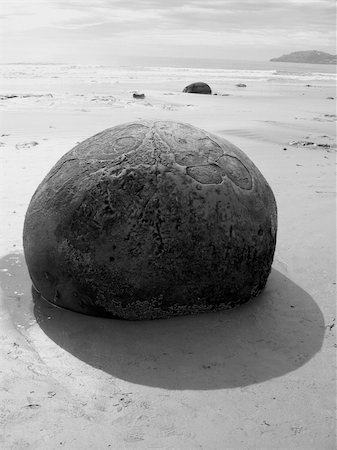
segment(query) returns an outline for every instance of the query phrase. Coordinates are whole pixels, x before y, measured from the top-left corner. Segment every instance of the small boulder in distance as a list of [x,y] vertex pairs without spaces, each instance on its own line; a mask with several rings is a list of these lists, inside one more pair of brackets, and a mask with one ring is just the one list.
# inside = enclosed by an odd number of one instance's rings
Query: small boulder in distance
[[195,82],[185,87],[183,90],[184,93],[191,93],[206,94],[211,95],[212,93],[211,89],[209,85],[203,82]]

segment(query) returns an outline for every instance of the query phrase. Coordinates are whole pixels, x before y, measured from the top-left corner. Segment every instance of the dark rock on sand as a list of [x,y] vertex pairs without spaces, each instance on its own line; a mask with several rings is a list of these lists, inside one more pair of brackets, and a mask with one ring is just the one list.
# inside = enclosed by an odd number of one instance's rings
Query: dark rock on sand
[[209,85],[203,82],[195,82],[185,87],[183,90],[184,93],[188,93],[207,94],[209,95],[213,93],[212,92],[211,89]]
[[84,313],[129,319],[149,319],[232,308],[258,295],[264,287],[271,269],[276,240],[277,220],[276,203],[270,187],[260,172],[243,152],[225,139],[187,124],[161,121],[154,122],[140,121],[110,128],[84,141],[63,156],[51,170],[36,190],[26,214],[23,234],[25,257],[34,286],[45,299],[59,306]]
[[133,98],[139,99],[143,99],[145,98],[145,94],[141,94],[133,93]]
[[247,87],[247,85],[243,83],[239,83],[235,85],[238,87]]

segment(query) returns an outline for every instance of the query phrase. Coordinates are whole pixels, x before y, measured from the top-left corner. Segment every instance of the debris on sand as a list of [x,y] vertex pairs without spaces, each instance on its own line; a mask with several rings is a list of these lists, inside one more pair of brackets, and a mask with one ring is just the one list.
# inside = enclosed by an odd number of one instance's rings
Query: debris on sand
[[290,141],[289,144],[290,145],[298,147],[308,146],[312,146],[315,145],[314,142],[308,141]]
[[12,94],[0,95],[0,100],[6,100],[16,98],[37,98],[46,97],[53,98],[53,95],[50,93],[46,94]]
[[112,96],[96,96],[92,98],[91,101],[97,102],[110,103],[114,103],[116,102],[116,98]]
[[337,115],[335,114],[323,114],[323,115],[318,117],[314,117],[313,120],[323,122],[332,122],[337,121]]
[[305,147],[307,147],[311,149],[317,148],[321,148],[326,150],[328,151],[337,149],[336,148],[336,144],[321,143],[317,143],[310,141],[303,140],[301,141],[291,141],[290,140],[289,145],[294,146],[298,148]]
[[24,408],[28,408],[35,409],[41,407],[41,406],[42,405],[38,404],[30,403],[32,404],[28,404],[24,406]]
[[29,142],[20,144],[16,144],[16,149],[20,150],[25,149],[27,149],[38,145],[38,142],[34,141]]
[[335,146],[328,144],[316,144],[317,146],[322,148],[329,149]]
[[145,94],[141,93],[143,94],[133,93],[133,98],[139,99],[143,99],[145,98]]
[[247,85],[243,83],[239,83],[235,85],[238,87],[247,87]]
[[0,98],[0,100],[6,100],[14,98],[16,98],[19,96],[17,95],[1,95]]

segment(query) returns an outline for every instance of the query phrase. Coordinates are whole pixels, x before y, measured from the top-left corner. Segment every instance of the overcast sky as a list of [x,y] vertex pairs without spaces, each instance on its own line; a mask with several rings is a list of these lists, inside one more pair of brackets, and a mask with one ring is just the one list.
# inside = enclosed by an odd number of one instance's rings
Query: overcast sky
[[169,0],[0,0],[1,62],[57,62],[109,64],[123,55],[201,57],[208,58],[264,60],[294,51],[315,49],[335,53],[335,0],[193,0],[189,1]]

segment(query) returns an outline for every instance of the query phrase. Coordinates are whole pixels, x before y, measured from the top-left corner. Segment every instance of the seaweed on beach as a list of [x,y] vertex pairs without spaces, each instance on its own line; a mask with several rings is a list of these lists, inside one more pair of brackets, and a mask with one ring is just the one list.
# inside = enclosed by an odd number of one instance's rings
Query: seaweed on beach
[[336,143],[331,144],[327,143],[318,143],[311,141],[303,140],[299,140],[301,141],[291,141],[290,140],[289,145],[299,148],[306,148],[313,149],[320,148],[325,150],[329,152],[330,151],[336,150]]

